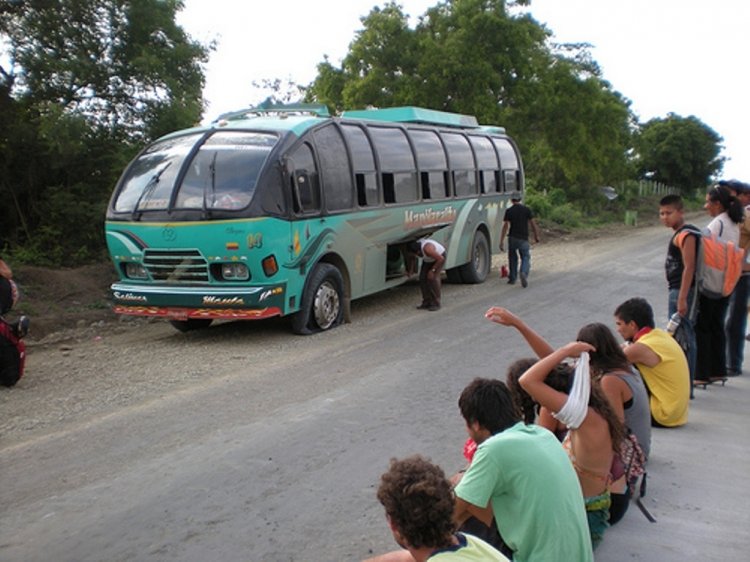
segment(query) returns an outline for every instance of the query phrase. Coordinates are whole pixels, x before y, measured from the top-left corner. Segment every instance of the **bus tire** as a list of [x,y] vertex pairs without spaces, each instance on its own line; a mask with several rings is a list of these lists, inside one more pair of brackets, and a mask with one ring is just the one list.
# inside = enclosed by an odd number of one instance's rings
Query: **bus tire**
[[180,320],[170,320],[170,324],[176,329],[181,332],[187,332],[200,329],[206,328],[212,324],[213,320],[211,319],[189,319],[184,321]]
[[342,275],[335,266],[325,263],[318,263],[308,279],[305,287],[300,310],[292,318],[292,328],[294,333],[306,335],[330,329],[342,323],[344,315],[344,285]]
[[474,235],[471,250],[471,256],[470,261],[459,268],[461,277],[464,283],[471,284],[483,283],[488,276],[491,264],[491,255],[489,249],[489,243],[484,232],[477,230]]
[[454,284],[459,284],[463,283],[461,276],[460,268],[452,268],[446,270],[446,277],[448,282]]

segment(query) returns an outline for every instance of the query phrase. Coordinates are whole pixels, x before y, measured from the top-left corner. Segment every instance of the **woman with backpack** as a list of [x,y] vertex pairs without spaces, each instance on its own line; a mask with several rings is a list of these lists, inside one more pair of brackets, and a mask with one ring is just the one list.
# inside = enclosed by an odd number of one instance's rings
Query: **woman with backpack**
[[[726,340],[724,326],[729,297],[711,298],[699,293],[699,304],[695,327],[697,350],[695,384],[700,385],[726,380]],[[740,236],[740,226],[744,217],[744,210],[740,202],[725,185],[717,185],[708,191],[704,207],[712,218],[707,227],[708,233],[720,240],[738,245]]]

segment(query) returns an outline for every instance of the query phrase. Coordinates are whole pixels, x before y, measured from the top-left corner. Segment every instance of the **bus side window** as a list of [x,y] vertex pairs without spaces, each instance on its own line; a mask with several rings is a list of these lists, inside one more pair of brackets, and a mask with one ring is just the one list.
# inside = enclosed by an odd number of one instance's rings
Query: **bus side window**
[[518,190],[518,170],[503,170],[504,182],[505,192],[512,192]]
[[444,147],[437,134],[433,131],[418,129],[410,129],[409,133],[415,148],[418,165],[420,169],[421,191],[423,200],[442,199],[450,196],[447,178],[447,160]]
[[311,147],[307,143],[300,145],[290,157],[292,188],[295,212],[302,213],[314,212],[320,210],[320,189],[318,179],[318,175]]
[[442,132],[441,135],[445,143],[448,153],[450,166],[453,176],[454,189],[456,197],[475,195],[478,191],[476,172],[476,166],[472,150],[466,137],[458,133],[446,132]]
[[503,190],[507,192],[517,190],[518,186],[517,177],[517,172],[520,167],[518,157],[512,145],[507,139],[492,137],[492,141],[497,150],[503,172]]
[[404,203],[418,200],[416,167],[412,150],[404,131],[399,128],[369,125],[369,129],[379,160],[385,203]]
[[493,145],[488,137],[476,135],[470,135],[468,137],[474,151],[477,163],[477,168],[479,171],[480,193],[485,194],[497,191],[497,178],[495,171],[499,169],[498,158]]
[[342,124],[342,130],[351,153],[357,192],[357,202],[360,207],[379,205],[379,197],[373,152],[369,140],[360,126],[349,124]]
[[384,203],[395,203],[396,201],[394,174],[392,173],[382,173],[382,180],[384,196]]
[[354,190],[351,184],[351,170],[344,141],[337,127],[333,125],[329,125],[315,131],[314,135],[318,157],[320,161],[325,203],[327,210],[332,211],[347,210],[353,208],[354,196]]

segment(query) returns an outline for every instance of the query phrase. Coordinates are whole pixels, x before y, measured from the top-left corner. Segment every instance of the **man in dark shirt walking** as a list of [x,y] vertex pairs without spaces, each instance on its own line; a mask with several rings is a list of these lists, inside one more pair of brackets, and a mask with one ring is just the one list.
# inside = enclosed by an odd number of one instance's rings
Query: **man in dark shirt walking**
[[520,193],[515,192],[511,198],[512,206],[506,209],[500,240],[500,250],[504,252],[504,241],[507,233],[508,237],[509,284],[515,284],[516,278],[519,274],[519,255],[520,257],[520,275],[521,285],[525,288],[528,284],[528,278],[530,271],[530,258],[529,225],[533,231],[535,242],[539,243],[539,235],[537,226],[530,209],[521,203]]

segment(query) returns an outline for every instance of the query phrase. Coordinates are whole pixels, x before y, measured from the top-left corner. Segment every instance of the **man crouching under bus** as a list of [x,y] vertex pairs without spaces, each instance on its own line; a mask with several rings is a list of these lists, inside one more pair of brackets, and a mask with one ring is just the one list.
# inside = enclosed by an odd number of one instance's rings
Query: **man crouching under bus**
[[[429,239],[409,242],[406,247],[408,252],[423,259],[419,275],[420,287],[422,295],[422,302],[416,309],[434,311],[440,310],[441,286],[441,274],[445,262],[446,248],[435,240]],[[410,276],[413,272],[411,264],[407,264],[407,271]]]

